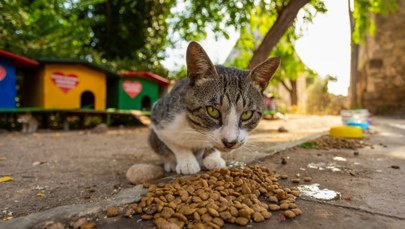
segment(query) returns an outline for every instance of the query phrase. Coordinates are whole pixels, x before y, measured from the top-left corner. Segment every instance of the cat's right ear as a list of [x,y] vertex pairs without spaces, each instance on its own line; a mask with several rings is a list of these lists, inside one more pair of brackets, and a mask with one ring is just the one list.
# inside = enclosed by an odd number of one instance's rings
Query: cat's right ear
[[190,80],[190,84],[193,85],[199,81],[210,78],[217,75],[215,67],[211,61],[207,54],[201,46],[196,42],[192,41],[188,46],[186,54],[187,75]]

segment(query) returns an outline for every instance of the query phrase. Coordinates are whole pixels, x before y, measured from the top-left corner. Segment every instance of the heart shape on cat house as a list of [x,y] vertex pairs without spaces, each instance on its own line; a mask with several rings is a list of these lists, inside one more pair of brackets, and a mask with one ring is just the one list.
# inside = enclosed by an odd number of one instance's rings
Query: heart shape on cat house
[[24,98],[31,98],[25,102],[25,106],[35,107],[39,107],[47,109],[84,109],[105,110],[107,102],[107,79],[111,78],[116,80],[120,77],[117,73],[98,65],[81,60],[67,59],[39,59],[40,65],[37,70],[37,74],[31,77],[24,78]]
[[169,84],[169,80],[168,80],[163,77],[153,73],[145,71],[139,71],[135,72],[121,72],[120,75],[121,76],[118,82],[111,82],[111,85],[116,84],[116,89],[109,90],[108,101],[109,102],[108,107],[113,107],[118,109],[129,110],[137,110],[150,111],[153,105],[159,98],[162,93]]

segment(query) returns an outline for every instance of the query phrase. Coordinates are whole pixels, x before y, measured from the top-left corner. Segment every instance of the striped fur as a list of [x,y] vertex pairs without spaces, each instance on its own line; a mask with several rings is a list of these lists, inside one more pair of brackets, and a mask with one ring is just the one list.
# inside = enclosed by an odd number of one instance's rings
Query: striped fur
[[[187,56],[188,77],[178,82],[171,92],[159,100],[154,107],[151,115],[152,123],[152,129],[149,142],[153,149],[163,160],[166,171],[175,171],[182,174],[191,174],[200,171],[201,166],[211,169],[226,166],[220,155],[220,151],[227,152],[246,144],[248,133],[256,127],[262,115],[263,103],[263,91],[279,64],[279,60],[274,58],[266,61],[251,71],[242,70],[213,65],[203,49],[197,43],[193,42],[188,46]],[[211,117],[207,111],[208,106],[216,108],[221,113],[218,118]],[[253,111],[251,119],[245,121],[241,120],[241,115],[246,111]]]

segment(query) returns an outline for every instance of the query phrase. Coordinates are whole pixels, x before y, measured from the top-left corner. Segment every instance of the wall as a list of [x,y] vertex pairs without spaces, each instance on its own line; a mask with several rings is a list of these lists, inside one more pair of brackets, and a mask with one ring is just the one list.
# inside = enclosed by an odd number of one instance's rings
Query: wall
[[366,40],[360,46],[359,70],[360,72],[357,87],[359,101],[362,106],[375,114],[405,114],[405,26],[405,1],[398,1],[400,2],[397,14],[392,14],[387,17],[376,15],[375,19],[377,27],[377,33],[373,36],[368,36]]

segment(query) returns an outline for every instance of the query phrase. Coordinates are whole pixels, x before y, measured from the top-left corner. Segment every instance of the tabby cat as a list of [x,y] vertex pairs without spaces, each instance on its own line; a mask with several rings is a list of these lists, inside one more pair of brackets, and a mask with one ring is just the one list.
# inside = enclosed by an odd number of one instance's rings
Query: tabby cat
[[196,174],[204,167],[209,170],[224,167],[225,163],[221,156],[221,152],[229,152],[242,146],[247,142],[248,132],[255,128],[262,116],[263,102],[263,92],[280,63],[279,58],[270,58],[249,71],[219,66],[214,66],[206,53],[198,43],[190,42],[186,53],[187,77],[177,83],[170,93],[160,99],[153,108],[151,116],[152,123],[149,143],[153,150],[159,155],[163,162],[165,171],[169,172],[174,171],[180,174]]

